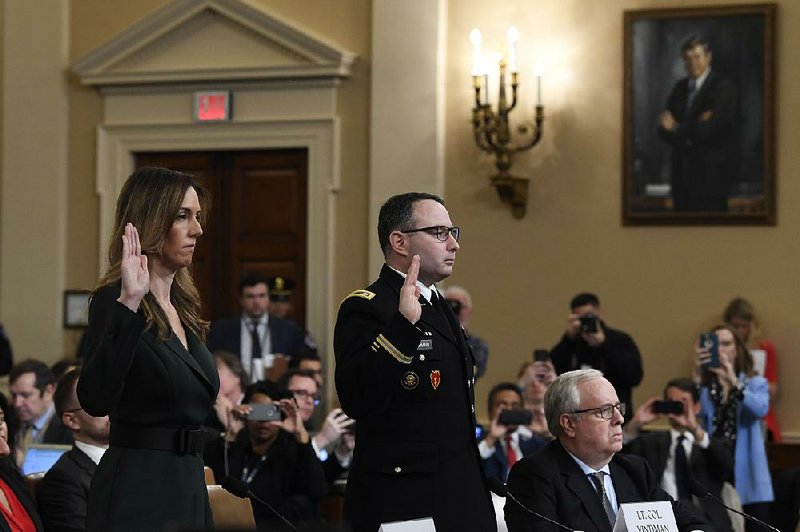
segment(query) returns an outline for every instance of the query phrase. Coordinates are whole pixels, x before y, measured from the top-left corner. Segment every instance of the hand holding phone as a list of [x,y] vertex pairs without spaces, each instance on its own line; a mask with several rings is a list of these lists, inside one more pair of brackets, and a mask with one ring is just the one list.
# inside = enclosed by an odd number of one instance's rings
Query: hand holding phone
[[684,405],[681,401],[667,400],[657,400],[653,402],[651,409],[653,413],[660,414],[672,414],[679,415],[684,413]]
[[720,368],[719,351],[719,344],[716,332],[710,332],[708,333],[704,333],[700,335],[699,343],[699,347],[707,351],[709,356],[704,358],[701,354],[701,363],[704,368]]

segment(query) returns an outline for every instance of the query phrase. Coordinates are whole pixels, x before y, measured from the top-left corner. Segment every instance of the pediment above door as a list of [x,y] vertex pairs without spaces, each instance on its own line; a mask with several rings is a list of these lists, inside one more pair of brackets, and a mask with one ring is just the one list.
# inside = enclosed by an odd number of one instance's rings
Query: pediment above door
[[340,78],[348,77],[355,55],[322,40],[240,0],[177,0],[132,26],[111,40],[73,63],[72,68],[83,84],[102,87],[207,82],[306,80],[326,80],[334,82]]

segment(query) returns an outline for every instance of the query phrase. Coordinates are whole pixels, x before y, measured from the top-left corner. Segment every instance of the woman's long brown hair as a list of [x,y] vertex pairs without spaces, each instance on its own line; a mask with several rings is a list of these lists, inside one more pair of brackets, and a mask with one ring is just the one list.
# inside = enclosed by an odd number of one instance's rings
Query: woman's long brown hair
[[[142,253],[151,256],[160,256],[165,239],[177,216],[187,190],[190,186],[197,192],[203,218],[207,217],[210,202],[206,191],[191,175],[173,170],[156,167],[144,167],[133,173],[124,184],[117,203],[114,230],[109,243],[108,254],[109,266],[93,293],[106,286],[120,284],[121,274],[122,237],[126,223],[131,222],[137,229],[140,237]],[[202,319],[200,295],[195,285],[189,268],[181,268],[175,274],[170,293],[170,299],[184,325],[204,341],[210,323]],[[149,328],[155,326],[159,340],[164,340],[173,334],[166,315],[152,293],[148,292],[140,304]]]

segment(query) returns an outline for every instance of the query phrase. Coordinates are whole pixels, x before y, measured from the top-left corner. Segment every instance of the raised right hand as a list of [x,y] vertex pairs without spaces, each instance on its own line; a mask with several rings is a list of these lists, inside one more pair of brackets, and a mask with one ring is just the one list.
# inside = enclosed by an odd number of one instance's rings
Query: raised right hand
[[419,286],[416,285],[419,272],[420,260],[419,255],[414,255],[405,280],[400,290],[399,305],[399,312],[410,322],[414,324],[420,319],[422,312],[422,308],[419,299],[421,291]]
[[121,284],[121,293],[118,301],[136,313],[141,301],[149,291],[150,283],[147,256],[142,253],[138,232],[132,224],[128,222],[122,236],[122,254],[120,266]]

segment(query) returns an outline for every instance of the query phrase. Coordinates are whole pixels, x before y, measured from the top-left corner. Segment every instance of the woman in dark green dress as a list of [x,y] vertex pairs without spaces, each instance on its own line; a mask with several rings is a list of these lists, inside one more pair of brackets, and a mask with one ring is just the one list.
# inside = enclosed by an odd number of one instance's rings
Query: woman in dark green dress
[[142,168],[129,177],[118,198],[114,235],[108,250],[109,267],[92,296],[83,371],[77,389],[83,410],[94,416],[111,416],[110,449],[105,453],[92,480],[88,506],[87,531],[157,531],[179,526],[211,527],[212,518],[203,476],[201,425],[210,412],[220,384],[214,361],[203,342],[208,324],[200,317],[200,299],[189,270],[197,240],[202,234],[201,219],[208,198],[200,185],[189,175],[162,168]]

